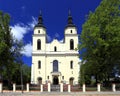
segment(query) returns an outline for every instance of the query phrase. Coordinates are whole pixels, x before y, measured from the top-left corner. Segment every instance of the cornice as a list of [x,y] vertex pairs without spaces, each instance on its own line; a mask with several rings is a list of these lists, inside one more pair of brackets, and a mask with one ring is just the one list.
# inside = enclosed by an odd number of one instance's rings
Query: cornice
[[46,36],[46,34],[34,34],[31,36],[35,37],[39,37]]
[[36,52],[34,52],[33,51],[32,56],[78,56],[80,54],[77,52],[38,52],[40,53]]

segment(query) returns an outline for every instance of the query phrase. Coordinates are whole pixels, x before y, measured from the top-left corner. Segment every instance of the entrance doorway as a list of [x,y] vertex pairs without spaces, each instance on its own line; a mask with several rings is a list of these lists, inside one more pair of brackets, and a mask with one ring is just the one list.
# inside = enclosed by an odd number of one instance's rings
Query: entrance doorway
[[69,80],[69,84],[72,85],[73,85],[74,78],[72,76]]
[[42,84],[42,78],[40,77],[38,77],[38,84]]
[[58,85],[59,83],[59,81],[58,76],[54,76],[53,79],[53,85]]

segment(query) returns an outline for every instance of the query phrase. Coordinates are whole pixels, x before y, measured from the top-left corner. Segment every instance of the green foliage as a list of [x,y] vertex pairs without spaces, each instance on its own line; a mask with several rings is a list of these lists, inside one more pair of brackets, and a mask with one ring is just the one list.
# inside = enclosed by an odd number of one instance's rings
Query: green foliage
[[23,64],[22,67],[23,75],[23,79],[24,83],[29,83],[30,82],[31,74],[31,67],[27,66],[29,65]]
[[23,69],[27,70],[26,71],[27,72],[23,72],[23,77],[24,77],[27,79],[24,81],[28,82],[30,78],[30,70],[28,70],[30,68],[26,65],[23,65],[22,59],[22,55],[21,52],[23,49],[23,42],[21,41],[19,41],[14,38],[13,38],[10,27],[9,28],[10,20],[10,16],[7,14],[0,11],[0,81],[7,80],[7,81],[9,84],[13,82],[17,82],[20,83],[20,78],[21,74],[21,66],[25,66],[23,67],[22,68]]
[[83,28],[82,32],[80,36],[80,41],[79,50],[82,51],[81,57],[82,57],[83,62],[85,62],[86,63],[82,66],[89,66],[83,68],[86,69],[83,75],[85,75],[85,73],[89,73],[88,76],[92,76],[92,75],[96,76],[96,80],[100,82],[104,80],[109,80],[111,74],[116,64],[118,64],[120,65],[120,28],[120,0],[102,0],[102,1],[95,11],[94,13],[90,12],[85,23],[83,24]]

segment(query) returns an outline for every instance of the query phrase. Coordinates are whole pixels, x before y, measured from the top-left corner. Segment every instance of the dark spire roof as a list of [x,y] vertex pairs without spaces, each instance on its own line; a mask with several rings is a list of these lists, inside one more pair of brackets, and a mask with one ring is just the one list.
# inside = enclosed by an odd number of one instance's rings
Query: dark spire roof
[[66,27],[76,27],[73,23],[72,14],[71,16],[71,11],[69,9],[68,16],[68,23]]
[[43,26],[43,22],[42,13],[40,9],[40,14],[38,18],[38,23],[34,26],[37,27],[41,27],[45,28],[44,24]]
[[73,24],[73,20],[71,15],[71,11],[69,9],[68,18],[68,24]]
[[40,14],[38,18],[38,24],[43,24],[42,13],[40,10]]

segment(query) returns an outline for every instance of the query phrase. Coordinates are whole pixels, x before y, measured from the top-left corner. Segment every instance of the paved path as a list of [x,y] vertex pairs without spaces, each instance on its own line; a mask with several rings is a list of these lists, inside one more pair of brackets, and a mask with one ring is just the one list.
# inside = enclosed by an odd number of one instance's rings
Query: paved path
[[120,96],[120,91],[116,91],[118,92],[70,92],[72,93],[64,92],[60,93],[62,92],[49,92],[51,93],[47,92],[23,92],[25,93],[17,92],[8,92],[0,93],[0,96]]

